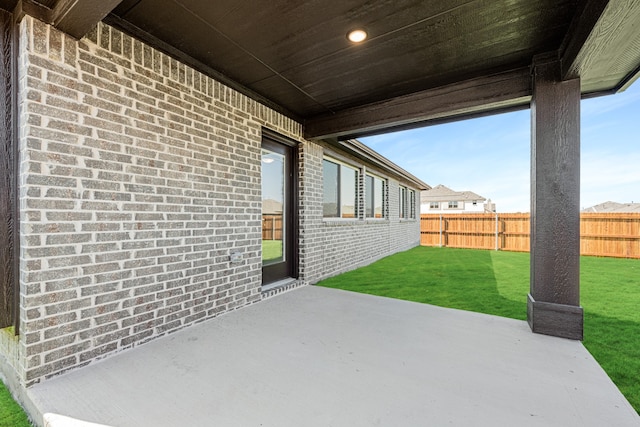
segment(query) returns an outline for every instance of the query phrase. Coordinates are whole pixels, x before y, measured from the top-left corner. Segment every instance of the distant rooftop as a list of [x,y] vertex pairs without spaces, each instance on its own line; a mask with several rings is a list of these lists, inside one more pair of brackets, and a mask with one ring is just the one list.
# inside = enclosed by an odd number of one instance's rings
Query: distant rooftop
[[485,198],[471,191],[460,191],[462,192],[455,191],[443,185],[437,185],[431,189],[421,192],[421,203],[428,203],[434,201],[444,202],[449,201],[472,201],[483,202],[487,200]]
[[587,213],[640,213],[640,203],[620,203],[609,201],[584,209],[580,212]]

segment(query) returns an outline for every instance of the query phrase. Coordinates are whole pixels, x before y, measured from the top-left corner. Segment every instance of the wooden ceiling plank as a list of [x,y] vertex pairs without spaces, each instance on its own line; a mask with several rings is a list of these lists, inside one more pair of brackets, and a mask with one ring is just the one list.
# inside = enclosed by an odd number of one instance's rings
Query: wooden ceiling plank
[[386,129],[437,120],[447,117],[462,117],[476,114],[489,110],[512,107],[519,105],[528,104],[532,92],[530,70],[528,66],[510,71],[473,79],[392,99],[355,108],[339,111],[335,114],[318,116],[305,122],[305,138],[309,139],[342,138],[351,137]]
[[[638,22],[640,22],[640,3],[635,0],[619,0],[609,3],[584,44],[574,64],[575,71],[581,78],[583,90],[587,87],[592,91],[600,91],[617,92],[628,86],[628,82],[634,78],[638,71],[640,60],[640,35],[638,31]],[[601,81],[610,83],[597,84]]]
[[[326,106],[333,110],[346,108],[360,104],[366,104],[494,72],[528,65],[533,55],[539,52],[557,48],[569,24],[561,25],[559,15],[569,20],[572,15],[566,6],[554,8],[554,14],[529,5],[518,19],[518,31],[514,30],[508,20],[479,20],[475,13],[462,14],[460,10],[455,11],[460,15],[451,19],[462,31],[447,32],[439,31],[435,23],[430,22],[394,36],[339,51],[340,55],[325,55],[313,61],[291,62],[284,70],[276,60],[281,74]],[[538,29],[542,16],[547,27],[542,31]],[[516,11],[503,11],[506,16],[517,17]],[[295,50],[302,52],[312,52],[302,46]]]
[[11,12],[16,6],[18,2],[18,0],[0,0],[0,9],[3,10]]
[[50,22],[58,29],[68,34],[77,39],[79,39],[86,35],[92,28],[115,8],[123,0],[102,0],[98,1],[92,0],[60,0],[52,10]]
[[576,78],[579,70],[578,58],[583,47],[605,10],[610,0],[588,0],[579,12],[574,17],[559,50],[559,56],[561,60],[561,74],[564,79]]
[[617,46],[608,46],[612,43],[607,43],[607,39],[621,32],[618,26],[629,22],[624,16],[628,10],[634,8],[635,0],[627,0],[612,2],[608,0],[588,0],[580,12],[575,17],[560,49],[562,79],[570,79],[578,76],[583,77],[584,72],[589,69],[595,59],[601,54],[607,52],[611,54],[610,50]]

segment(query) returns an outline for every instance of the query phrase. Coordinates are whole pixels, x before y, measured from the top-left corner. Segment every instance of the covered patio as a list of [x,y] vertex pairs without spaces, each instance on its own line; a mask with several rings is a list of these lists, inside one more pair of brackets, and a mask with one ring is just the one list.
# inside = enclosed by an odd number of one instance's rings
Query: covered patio
[[[632,0],[484,1],[383,2],[375,5],[363,0],[342,1],[216,2],[215,6],[200,0],[110,0],[105,2],[46,0],[3,0],[5,63],[1,76],[6,82],[3,137],[7,161],[0,164],[3,187],[0,266],[2,309],[0,325],[19,327],[19,233],[13,231],[19,219],[17,122],[16,67],[17,32],[11,28],[27,14],[78,40],[88,36],[116,54],[131,52],[139,63],[158,71],[171,61],[160,60],[161,52],[181,62],[166,74],[176,78],[184,77],[189,67],[299,124],[305,141],[318,141],[344,148],[342,141],[355,137],[526,108],[531,108],[531,291],[529,295],[528,320],[533,332],[576,339],[583,338],[583,317],[579,292],[580,99],[624,91],[640,74],[640,5]],[[95,27],[101,21],[135,39],[134,45],[124,46],[120,34],[111,42],[107,26]],[[369,36],[359,43],[351,43],[346,36],[352,30],[361,30]]]
[[440,426],[445,425],[470,426],[639,426],[640,418],[580,342],[530,333],[527,322],[319,287],[304,287],[159,339],[30,388],[28,394],[36,414],[60,414],[85,421],[121,427],[197,425],[208,426]]
[[[48,412],[112,426],[237,425],[305,426],[442,425],[639,426],[640,418],[582,345],[583,327],[579,274],[580,99],[623,91],[640,76],[640,2],[629,0],[489,0],[423,1],[308,0],[239,2],[235,0],[0,0],[0,78],[3,82],[0,178],[0,325],[6,332],[0,339],[12,390],[39,424]],[[189,231],[151,233],[163,219],[146,213],[165,203],[178,210],[198,199],[221,201],[207,213],[244,216],[242,229],[257,229],[260,160],[256,156],[262,131],[277,132],[306,150],[296,155],[321,167],[324,149],[346,150],[353,160],[375,155],[345,145],[349,138],[527,108],[531,108],[531,276],[527,322],[307,286],[270,298],[261,284],[260,239],[236,236],[234,225],[211,222],[201,227],[242,242],[232,251],[211,237],[211,248],[201,248],[204,267],[181,259]],[[318,271],[322,254],[312,221],[322,224],[322,176],[302,169],[291,175],[311,179],[299,192],[300,232],[299,268],[290,275],[302,285],[311,285],[332,272]],[[185,127],[207,143],[205,177],[214,187],[204,196],[146,198],[161,187],[200,184],[185,172],[199,155]],[[226,199],[236,188],[221,165],[240,177],[252,171],[255,183],[234,202]],[[345,36],[352,29],[366,30],[370,38],[356,45]],[[141,164],[172,179],[146,180]],[[132,235],[148,241],[151,253],[129,244]],[[130,207],[142,220],[122,208],[133,195],[144,201]],[[150,187],[128,186],[132,168],[139,180]],[[134,165],[123,144],[137,149]],[[122,174],[97,173],[110,166]],[[220,162],[233,149],[234,162]],[[398,208],[398,199],[387,198],[387,205]],[[42,112],[41,103],[51,97],[52,104]],[[130,131],[136,141],[120,141]],[[214,143],[220,154],[207,152]]]

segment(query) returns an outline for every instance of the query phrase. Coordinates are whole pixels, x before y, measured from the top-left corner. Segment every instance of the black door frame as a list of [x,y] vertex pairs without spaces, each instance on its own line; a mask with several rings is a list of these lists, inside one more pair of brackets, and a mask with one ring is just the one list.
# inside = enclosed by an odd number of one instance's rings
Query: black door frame
[[286,202],[285,220],[283,226],[285,233],[284,250],[285,262],[276,263],[262,267],[262,286],[267,285],[288,278],[298,279],[299,249],[298,200],[298,143],[267,129],[263,129],[261,147],[285,155],[285,177],[287,189],[285,192]]

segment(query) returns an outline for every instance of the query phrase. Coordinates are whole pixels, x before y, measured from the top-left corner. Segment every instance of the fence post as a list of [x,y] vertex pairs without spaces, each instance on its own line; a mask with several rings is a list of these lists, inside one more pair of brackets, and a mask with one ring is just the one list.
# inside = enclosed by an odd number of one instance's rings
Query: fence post
[[439,220],[439,247],[442,247],[442,231],[443,233],[442,226],[442,215],[440,215]]
[[498,251],[499,249],[499,228],[498,215],[496,212],[495,217],[495,250]]

